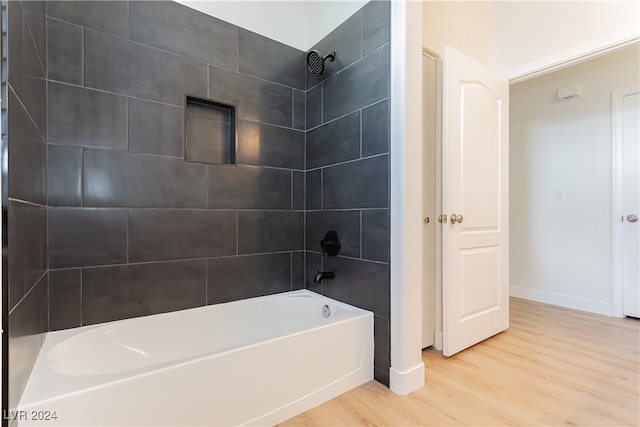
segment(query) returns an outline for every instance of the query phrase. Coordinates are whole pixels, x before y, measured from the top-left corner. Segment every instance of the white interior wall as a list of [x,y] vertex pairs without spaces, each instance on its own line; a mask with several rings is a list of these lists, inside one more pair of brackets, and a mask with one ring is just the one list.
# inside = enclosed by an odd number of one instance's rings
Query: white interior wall
[[[510,118],[511,174],[510,211],[511,295],[608,315],[612,315],[612,159],[611,96],[613,91],[640,85],[640,47],[636,45],[611,54],[512,86]],[[579,83],[583,86],[582,97],[558,101],[557,90]],[[557,191],[564,192],[564,200],[557,200]]]
[[192,8],[301,50],[306,51],[363,6],[369,0],[331,0],[323,1],[313,0],[309,1],[239,0],[208,1],[200,0],[175,0]]
[[511,79],[525,75],[542,68],[546,68],[559,63],[620,44],[621,42],[636,39],[640,36],[640,1],[495,1],[493,8],[492,30],[493,44],[493,65],[496,70]]
[[492,55],[492,36],[493,2],[487,1],[423,1],[423,47],[442,58],[443,47],[448,45],[466,54],[484,65],[491,67]]
[[640,35],[640,1],[624,1],[463,1],[438,0],[423,2],[423,47],[441,57],[443,46],[449,45],[512,80],[518,79],[531,74],[589,54],[599,53],[638,39]]

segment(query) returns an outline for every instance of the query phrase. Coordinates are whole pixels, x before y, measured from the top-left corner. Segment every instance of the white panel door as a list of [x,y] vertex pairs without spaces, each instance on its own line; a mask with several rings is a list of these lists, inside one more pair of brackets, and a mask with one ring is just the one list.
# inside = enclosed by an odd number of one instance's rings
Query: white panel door
[[640,133],[640,94],[636,90],[623,95],[621,102],[622,127],[621,131],[622,161],[622,209],[620,217],[622,222],[622,274],[624,302],[623,307],[624,316],[640,317],[640,220],[637,219],[640,215],[640,149],[639,145]]
[[447,47],[443,56],[443,213],[446,217],[443,222],[443,352],[446,357],[452,355],[508,328],[509,320],[508,287],[508,130],[509,90],[508,81],[457,51]]

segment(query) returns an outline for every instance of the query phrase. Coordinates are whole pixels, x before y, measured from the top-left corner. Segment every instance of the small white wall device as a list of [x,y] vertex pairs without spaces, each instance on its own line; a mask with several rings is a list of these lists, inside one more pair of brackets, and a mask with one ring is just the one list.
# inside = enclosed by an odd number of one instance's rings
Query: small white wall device
[[558,100],[565,100],[573,98],[581,97],[583,91],[581,83],[577,83],[577,84],[563,88],[558,90]]

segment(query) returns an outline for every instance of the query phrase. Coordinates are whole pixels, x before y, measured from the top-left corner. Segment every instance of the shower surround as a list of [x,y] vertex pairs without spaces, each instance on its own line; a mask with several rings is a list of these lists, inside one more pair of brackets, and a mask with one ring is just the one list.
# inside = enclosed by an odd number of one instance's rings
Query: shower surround
[[[10,181],[10,197],[31,202],[10,201],[9,218],[36,221],[38,238],[27,238],[11,231],[10,257],[29,244],[39,249],[28,251],[37,283],[10,316],[10,333],[32,338],[36,332],[69,328],[306,288],[375,313],[375,378],[388,385],[389,351],[389,2],[370,2],[312,48],[337,54],[320,78],[305,71],[306,53],[173,2],[9,2],[9,12],[35,7],[43,5],[33,40],[42,39],[40,88],[46,86],[46,104],[30,115],[44,130],[36,147],[41,163],[41,190],[30,199],[16,194],[18,179]],[[184,110],[186,94],[236,106],[238,139],[237,166],[184,162]],[[340,257],[322,258],[319,242],[329,228],[340,232],[343,248]],[[310,282],[318,269],[335,271],[336,278],[317,285]],[[30,51],[11,42],[21,30],[10,27],[18,20],[9,16],[9,49]],[[23,371],[29,373],[39,347],[33,339]],[[10,153],[15,136],[33,124],[9,125]],[[26,381],[24,375],[9,385],[18,398]],[[29,105],[9,99],[9,120],[21,120],[11,107]],[[10,159],[10,177],[21,166]],[[17,288],[11,272],[18,271],[12,263],[9,283]],[[9,74],[9,86],[18,85],[18,79]],[[16,215],[28,206],[34,215]],[[10,355],[19,349],[11,343]],[[9,372],[18,366],[10,362]]]

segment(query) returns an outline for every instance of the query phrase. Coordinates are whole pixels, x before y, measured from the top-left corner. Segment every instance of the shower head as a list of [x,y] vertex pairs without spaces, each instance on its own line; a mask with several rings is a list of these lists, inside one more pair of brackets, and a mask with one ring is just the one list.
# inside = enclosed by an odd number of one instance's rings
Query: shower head
[[312,49],[307,55],[307,66],[310,72],[316,76],[320,76],[324,71],[324,62],[328,59],[332,62],[335,58],[335,52],[332,52],[323,57],[318,51]]

